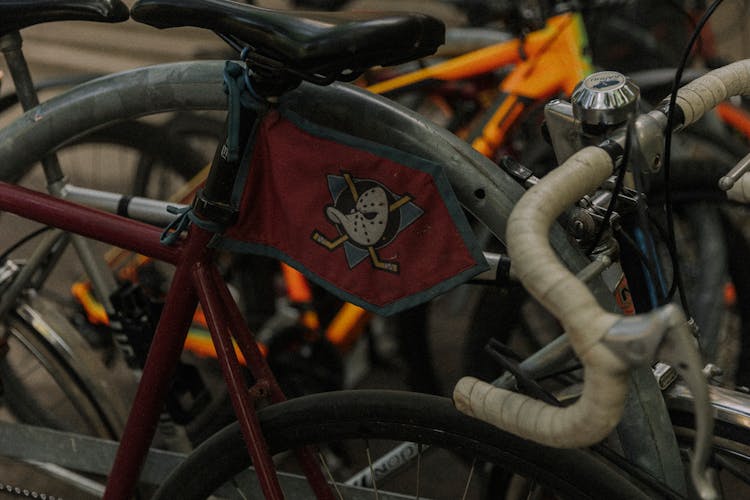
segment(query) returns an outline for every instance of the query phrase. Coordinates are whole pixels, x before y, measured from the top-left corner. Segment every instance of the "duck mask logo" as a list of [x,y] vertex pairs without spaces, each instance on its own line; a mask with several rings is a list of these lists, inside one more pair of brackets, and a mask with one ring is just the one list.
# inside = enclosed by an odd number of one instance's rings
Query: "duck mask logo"
[[257,133],[250,162],[237,191],[236,201],[240,212],[237,223],[214,241],[214,245],[231,251],[256,253],[282,260],[342,299],[354,303],[379,314],[391,314],[425,301],[464,282],[486,268],[486,263],[441,166],[422,158],[312,123],[288,111],[273,111],[265,117]]
[[368,258],[375,269],[398,273],[399,269],[399,262],[384,262],[378,257],[377,249],[389,244],[406,228],[424,213],[413,201],[409,194],[397,195],[375,180],[356,179],[346,172],[338,176],[328,175],[328,187],[334,202],[325,209],[326,216],[340,233],[335,239],[330,240],[317,230],[313,232],[312,239],[329,250],[333,250],[343,246],[349,267],[352,268]]

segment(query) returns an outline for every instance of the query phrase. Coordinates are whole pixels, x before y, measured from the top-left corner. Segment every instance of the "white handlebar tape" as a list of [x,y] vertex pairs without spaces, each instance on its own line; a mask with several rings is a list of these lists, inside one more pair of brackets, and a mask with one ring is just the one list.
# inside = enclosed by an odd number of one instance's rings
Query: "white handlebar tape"
[[696,79],[682,87],[677,94],[676,103],[683,112],[685,119],[684,126],[690,125],[699,119],[708,111],[712,109],[718,104],[730,97],[750,94],[750,60],[742,60],[714,70]]
[[508,252],[513,263],[513,269],[528,291],[559,319],[569,336],[571,344],[584,366],[584,383],[582,395],[574,404],[566,407],[553,406],[521,394],[494,387],[471,377],[462,378],[454,389],[454,402],[459,410],[519,436],[548,446],[561,447],[584,447],[598,442],[608,435],[620,419],[627,392],[627,366],[599,341],[620,316],[603,310],[586,286],[562,265],[549,243],[548,234],[551,226],[564,210],[598,187],[612,173],[613,165],[609,155],[601,148],[589,147],[578,152],[559,167],[545,176],[520,199],[508,220],[507,233]]
[[[690,125],[701,118],[708,111],[712,109],[721,102],[733,96],[750,94],[750,59],[736,62],[712,71],[683,86],[677,93],[676,103],[682,111],[685,119],[684,126]],[[742,203],[750,203],[750,175],[744,174],[727,193],[729,199]]]
[[[521,198],[509,218],[507,230],[508,252],[513,263],[514,272],[529,292],[560,320],[569,336],[571,344],[584,366],[584,385],[581,397],[572,405],[565,407],[553,406],[527,396],[495,387],[471,377],[462,378],[454,389],[454,401],[459,410],[521,437],[554,447],[582,447],[597,443],[608,435],[620,419],[627,391],[626,364],[599,342],[619,316],[602,310],[587,287],[560,263],[548,241],[548,232],[557,217],[569,206],[598,187],[612,172],[612,162],[606,151],[591,146],[580,151],[543,178]],[[676,103],[683,112],[685,127],[696,121],[706,112],[731,96],[750,94],[750,59],[715,70],[691,82],[678,91]],[[728,195],[733,199],[746,200],[750,197],[750,179],[743,177]]]

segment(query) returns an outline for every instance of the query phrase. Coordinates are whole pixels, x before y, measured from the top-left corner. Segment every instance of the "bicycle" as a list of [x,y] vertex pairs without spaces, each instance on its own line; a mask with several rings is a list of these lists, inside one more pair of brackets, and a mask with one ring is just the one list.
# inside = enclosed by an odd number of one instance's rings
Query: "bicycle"
[[[352,338],[356,336],[361,330],[361,325],[369,320],[369,313],[363,310],[349,304],[343,306],[338,315],[331,324],[328,332],[324,336],[343,351],[352,343]],[[547,42],[541,43],[544,48],[541,54],[544,58],[551,57],[558,53],[557,43],[566,50],[571,50],[565,44],[571,40],[577,38],[574,32],[566,33],[558,39],[559,32],[549,28],[544,34],[543,40],[556,40],[556,42],[550,46],[546,46]],[[294,320],[286,317],[282,313],[283,320],[281,326],[275,325],[268,329],[272,331],[282,329],[287,332],[290,326],[295,324]],[[305,325],[305,330],[299,330],[304,332],[312,330],[316,330],[315,326],[319,325],[319,321],[314,320],[310,320],[312,322]],[[573,71],[566,78],[571,81],[578,78],[581,72]],[[582,51],[581,46],[570,52],[567,57],[580,57],[574,53]],[[206,343],[199,339],[195,343],[200,349]],[[520,84],[516,86],[520,88],[524,86],[527,80],[523,77]],[[343,328],[339,328],[338,319],[345,319]],[[301,309],[306,310],[309,308],[309,304],[298,305]],[[335,353],[329,353],[323,359],[335,357]],[[284,340],[287,342],[294,342],[298,341],[298,337],[294,337],[290,340]],[[89,299],[87,303],[101,307]],[[275,336],[279,336],[278,332],[270,334],[272,339]],[[533,61],[529,61],[530,64],[538,64],[538,62]],[[507,47],[510,46],[511,42],[503,44]],[[305,314],[309,320],[310,314],[306,312]],[[296,357],[294,362],[301,362]],[[207,353],[211,349],[202,351]],[[565,27],[564,31],[571,28]],[[415,363],[410,363],[410,366],[415,365]],[[423,352],[421,349],[416,352]],[[425,387],[431,384],[424,384]],[[510,124],[510,120],[505,123]],[[305,296],[309,298],[309,293]],[[190,343],[190,348],[194,343]],[[210,351],[209,355],[214,355]]]
[[[322,87],[303,85],[283,99],[284,104],[293,107],[295,111],[334,128],[343,116],[350,116],[353,110],[371,111],[383,120],[377,129],[370,123],[346,123],[352,127],[348,132],[372,138],[383,137],[388,144],[400,146],[430,158],[444,160],[448,173],[460,200],[493,228],[495,233],[501,233],[506,221],[496,214],[508,211],[521,189],[485,160],[453,137],[391,103],[344,86]],[[222,107],[223,99],[216,85],[220,78],[219,65],[198,63],[147,69],[121,77],[102,80],[75,90],[59,99],[51,101],[37,110],[47,116],[64,112],[80,117],[80,105],[90,102],[95,88],[99,103],[93,116],[89,116],[77,124],[78,130],[59,130],[52,121],[40,121],[30,128],[23,119],[3,132],[3,137],[15,139],[16,143],[40,148],[14,148],[6,141],[0,141],[3,174],[20,172],[37,151],[53,149],[67,138],[92,126],[99,126],[111,120],[172,107],[176,104]],[[136,244],[108,225],[117,222],[134,231],[149,235],[148,252],[171,262],[176,260],[177,251],[155,243],[160,231],[93,211],[74,207],[68,203],[34,194],[12,186],[2,186],[2,206],[50,223],[61,210],[69,214],[55,222],[65,230],[80,230],[91,236],[99,229],[104,229],[97,236],[112,243],[131,248]],[[616,473],[612,483],[568,485],[572,492],[589,487],[611,489],[612,495],[637,494],[639,488],[649,486],[623,483],[621,474]],[[517,453],[523,457],[525,463],[538,463],[543,449],[524,442]],[[568,260],[584,262],[569,245],[561,231],[556,231],[554,237]],[[545,478],[554,486],[565,487],[564,472],[548,469],[540,463]],[[309,420],[309,411],[324,400],[316,396],[295,401],[306,411],[293,413]],[[164,345],[161,331],[155,340],[154,348],[156,353],[168,346],[179,352],[181,342],[174,338]],[[190,244],[202,247],[209,238],[208,231],[192,226],[189,233],[201,237]],[[175,98],[172,78],[176,72],[180,77],[179,87],[186,92]],[[154,365],[150,363],[144,374],[144,387],[148,387],[153,376]],[[127,489],[134,481],[132,467],[119,487]],[[589,454],[562,453],[562,461],[573,460]],[[413,132],[414,136],[403,135],[393,136],[395,123],[402,126],[397,130]],[[79,227],[78,222],[83,215],[97,226]],[[164,14],[152,3],[150,7],[158,13],[160,22],[165,22]],[[194,15],[200,4],[182,6]],[[178,273],[178,283],[189,281],[187,275]],[[145,92],[142,85],[145,78],[153,86]],[[425,137],[442,138],[439,143],[424,141]],[[243,349],[253,353],[254,344],[248,342]],[[251,15],[257,11],[250,9],[239,11],[244,15]],[[149,412],[153,420],[159,412],[152,407]],[[136,447],[144,451],[144,435]],[[212,322],[221,322],[214,308]],[[279,21],[295,22],[291,18],[277,17]],[[28,200],[39,201],[41,205],[28,205]],[[217,344],[228,348],[228,344],[217,339]],[[225,305],[213,303],[221,312]],[[289,404],[270,407],[281,410]],[[355,433],[362,433],[362,428],[356,425]],[[512,458],[501,454],[500,461]],[[228,305],[231,316],[238,315]],[[300,434],[291,433],[301,439],[308,439]],[[53,214],[46,211],[53,208],[58,211]],[[503,190],[510,191],[510,196],[503,195]],[[592,463],[602,463],[595,456]],[[471,170],[465,168],[468,163],[474,166]],[[467,422],[458,417],[459,425]],[[142,2],[139,6],[149,6],[148,2]],[[210,297],[203,300],[210,306]],[[241,332],[243,326],[233,325]],[[123,109],[123,102],[127,102],[127,110]],[[210,280],[219,279],[214,273]],[[357,116],[367,116],[360,113],[352,113]],[[334,394],[335,398],[348,396]],[[225,290],[222,296],[229,299]],[[327,106],[335,101],[337,106]],[[147,9],[140,14],[147,15]]]
[[[534,163],[540,163],[540,155],[549,155],[548,148],[528,147],[516,152],[508,133],[518,126],[526,111],[562,91],[570,92],[571,88],[588,71],[581,15],[575,11],[559,13],[551,17],[545,28],[527,33],[523,39],[511,38],[497,43],[498,35],[490,39],[497,44],[413,71],[406,70],[407,74],[393,77],[393,71],[379,71],[376,75],[385,73],[387,78],[368,87],[372,91],[383,92],[390,97],[401,98],[409,102],[429,99],[438,101],[437,109],[457,110],[438,121],[452,130],[459,129],[484,153],[495,159],[508,152]],[[354,327],[343,333],[335,329],[336,323],[324,335],[336,345],[340,343],[345,348],[360,331],[360,325],[368,321],[369,313],[350,305],[344,305],[339,311],[342,317],[350,318]],[[718,330],[716,312],[724,305],[710,301],[695,313],[706,333]],[[719,154],[729,162],[735,162],[702,135],[692,137],[691,148],[701,148],[703,159]],[[478,361],[484,341],[467,341],[466,366],[475,371],[491,363]],[[432,373],[433,369],[426,366],[423,360],[428,358],[425,347],[411,349],[421,356],[414,356],[409,366],[421,367],[423,372]],[[644,74],[641,79],[648,82],[648,89],[661,88],[669,79],[669,73],[661,71],[661,81],[654,81],[655,71]],[[519,300],[503,300],[499,307],[494,301],[487,316],[495,318],[500,309],[517,310]],[[311,316],[309,299],[296,303],[304,323]],[[496,17],[509,17],[515,7],[502,4],[495,7],[499,12]],[[498,77],[486,77],[489,71],[507,67],[518,64]],[[424,328],[424,312],[421,318],[410,322],[411,328]],[[477,111],[481,106],[476,102],[493,100],[484,114]],[[299,328],[285,311],[281,316],[286,327],[291,324]],[[697,288],[709,289],[724,285],[712,283],[713,278]],[[433,374],[431,379],[417,386],[423,389],[435,386]],[[461,86],[463,79],[480,89],[466,90]],[[462,112],[467,100],[473,104],[472,112]],[[658,64],[665,64],[661,52],[653,57]],[[303,327],[314,330],[320,322],[315,320]],[[686,154],[679,162],[690,162],[696,159]],[[721,139],[720,134],[707,134],[711,141]],[[526,141],[526,146],[544,142],[540,139]],[[470,7],[479,8],[483,2],[470,2]],[[646,41],[637,39],[638,46],[649,46]],[[733,126],[747,123],[746,119],[733,122]],[[491,333],[488,328],[478,328],[474,331]],[[482,114],[483,118],[477,125],[476,114]],[[575,64],[560,64],[559,60],[571,61]],[[486,22],[494,18],[486,16],[482,20]],[[535,18],[526,23],[538,22]],[[700,228],[709,227],[699,223]],[[713,341],[706,335],[709,344]]]
[[[481,190],[477,187],[476,180],[479,180],[475,178],[473,182],[467,182],[467,186],[463,186],[463,193],[466,197],[467,201],[474,200],[472,204],[477,206],[472,207],[478,212],[481,213],[482,211],[482,206],[477,205],[476,198],[484,199],[484,200],[488,199],[496,202],[493,198],[494,198],[492,191],[488,191],[488,189],[492,189],[492,182],[488,183],[487,186],[481,186]],[[472,157],[473,153],[463,151],[463,146],[458,146],[450,141],[456,141],[453,139],[449,139],[447,144],[451,144],[451,148],[458,148],[459,151],[465,152],[468,158],[475,158],[475,156]],[[370,104],[374,106],[380,103],[380,106],[387,107],[392,105],[388,104],[385,104],[381,101],[373,100],[375,101],[366,101]],[[466,173],[450,172],[455,176],[454,179],[461,178],[461,175],[466,175]],[[304,88],[303,92],[311,92],[314,96],[318,89],[312,89]],[[318,103],[314,102],[315,101],[313,98],[312,102],[309,102],[308,105],[313,106],[314,109],[319,110],[317,107]],[[492,174],[490,178],[502,179],[496,174]],[[426,125],[417,121],[415,122],[420,125],[417,129]],[[428,126],[428,130],[435,131],[434,128]],[[480,165],[483,163],[477,159],[475,161]],[[67,209],[68,205],[66,204],[62,205],[56,205],[59,206],[65,206]],[[353,100],[356,101],[360,97],[354,97]],[[352,95],[358,96],[360,95],[355,93]],[[103,118],[100,115],[97,119]],[[325,91],[321,93],[325,96]],[[403,138],[400,140],[409,140]],[[47,107],[47,111],[51,110]],[[136,113],[140,111],[134,110]],[[335,118],[339,117],[331,117],[331,119]],[[71,96],[67,96],[66,99],[70,97]],[[153,104],[152,102],[147,104]],[[489,192],[490,196],[487,196]],[[310,97],[308,96],[302,96],[305,97]],[[450,161],[448,164],[451,165]],[[400,116],[399,114],[395,116]],[[447,138],[449,136],[446,136],[446,140]],[[472,172],[475,174],[477,172]],[[515,189],[514,187],[510,189]],[[48,200],[51,202],[53,200]],[[86,213],[90,215],[87,211]],[[461,190],[458,191],[461,193]],[[153,231],[150,232],[153,234]],[[66,131],[66,133],[68,132],[70,131]],[[424,149],[424,145],[422,148]],[[305,100],[308,101],[310,100]],[[154,108],[157,109],[159,108]],[[107,120],[102,120],[105,121]],[[486,174],[489,175],[491,174]]]
[[[606,167],[602,166],[602,172],[600,177],[595,180],[591,180],[589,185],[580,188],[579,193],[571,194],[569,200],[560,202],[560,212],[563,206],[580,198],[584,193],[596,188],[599,184],[609,176],[613,167],[615,162],[622,157],[622,148],[624,145],[624,133],[619,136],[619,145],[616,145],[614,141],[609,141],[604,143],[604,152],[597,152],[597,150],[590,148],[583,150],[579,157],[587,155],[592,155],[596,153],[602,161],[602,163],[609,163]],[[231,440],[230,436],[234,433],[236,440],[236,429],[230,433],[229,430],[226,435],[212,443],[211,448],[206,448],[206,454],[216,460],[220,459],[219,454],[221,449],[221,453],[227,453],[227,446],[231,446]],[[529,203],[528,207],[522,207],[523,210],[528,210],[528,215],[535,216],[539,213],[546,213],[541,208],[542,203],[549,204],[549,199],[557,197],[550,194],[550,191],[544,192],[540,189],[533,192],[537,197],[533,206]],[[653,112],[643,119],[650,127],[649,132],[653,132],[653,129],[663,127],[666,120],[663,110]],[[698,80],[694,85],[689,87],[691,92],[702,93],[704,99],[711,94],[711,90],[706,87],[712,83],[716,84],[716,79]],[[692,334],[684,329],[686,326],[684,318],[677,317],[666,321],[673,326],[663,326],[668,329],[677,328],[682,329],[682,335],[684,340],[689,344]],[[526,255],[540,247],[542,239],[546,239],[547,235],[547,225],[540,227],[537,231],[539,235],[533,243],[533,249],[529,242],[529,246],[522,249],[522,254]],[[527,422],[523,417],[516,418],[512,423],[503,423],[504,427],[512,425],[516,429],[519,427],[524,427],[530,429],[534,429],[534,422]],[[727,68],[722,76],[721,72],[710,75],[714,78],[720,77],[729,74],[735,83],[739,80],[734,77],[733,69],[736,68],[742,64],[745,68],[745,72],[748,65],[747,61],[736,65],[731,69]],[[739,88],[736,86],[729,91],[718,93],[709,98],[710,104],[714,104],[727,96],[731,92],[740,92]],[[700,99],[693,94],[688,93],[689,98],[680,102],[685,103],[687,99],[693,99],[688,103],[694,106],[699,105],[701,110],[710,106],[703,104]],[[559,433],[559,438],[564,439],[577,438],[586,433],[576,433],[558,429]],[[558,182],[565,181],[578,184],[583,177],[574,177],[572,181],[566,178],[567,172],[561,172],[558,176],[554,176]],[[705,489],[699,494],[710,495],[710,489],[709,478],[704,477],[703,482],[697,486]],[[187,484],[183,483],[180,491],[185,494],[190,491],[190,486],[203,486],[194,481]],[[239,458],[237,455],[233,455],[231,459],[224,465],[228,467],[232,465],[234,473],[241,467],[236,465],[233,461]],[[659,315],[665,318],[674,313],[674,309],[670,311],[671,307],[667,307],[653,316]],[[186,467],[186,472],[189,471],[195,474],[195,471],[200,470],[201,464],[197,463],[191,463],[190,467]],[[459,387],[457,391],[456,399],[457,397],[459,404],[463,403],[462,399],[465,397],[463,388]],[[659,153],[653,150],[648,150],[648,154],[647,158],[653,163]],[[629,355],[623,353],[628,351],[625,346],[627,341],[620,347],[625,349],[620,355],[638,357],[642,354],[631,351]],[[575,165],[574,168],[581,165],[580,160],[574,156],[569,162],[568,168],[571,168],[570,165]],[[179,476],[179,480],[176,480],[173,485],[182,481],[190,481],[189,473]],[[503,412],[499,411],[493,412],[487,411],[487,415],[492,415],[501,419],[504,417]],[[563,295],[569,299],[572,295],[574,297],[578,294],[571,294],[568,286],[564,287]],[[556,210],[551,213],[544,214],[550,222],[556,218]],[[526,221],[518,225],[519,230],[526,232]],[[535,282],[542,281],[539,277],[545,273],[539,273],[531,281]],[[689,123],[696,117],[693,115],[686,119],[684,123]],[[580,321],[588,327],[590,326],[585,319],[576,319],[576,321]],[[533,263],[530,269],[537,267],[538,261],[530,259]],[[580,313],[577,308],[569,309],[574,315]],[[484,410],[476,410],[477,416],[483,416]],[[537,295],[544,296],[544,290],[540,290]],[[468,384],[479,384],[475,381],[465,382]],[[483,394],[476,399],[484,400]],[[680,367],[678,363],[678,369],[684,369],[685,365]],[[693,374],[699,379],[702,377],[697,374]],[[592,428],[587,425],[586,430],[588,431]],[[587,165],[593,167],[593,161]],[[526,408],[534,405],[531,402]],[[226,477],[231,477],[231,474],[225,474]],[[524,412],[533,410],[523,409]],[[224,478],[216,482],[217,485]],[[606,364],[611,366],[611,361]],[[574,279],[570,274],[570,280]],[[518,397],[515,393],[512,397]],[[515,406],[520,409],[521,405]],[[715,87],[712,92],[716,92]],[[533,439],[542,439],[536,437]],[[556,258],[553,256],[551,260]],[[702,418],[707,416],[704,414]],[[346,434],[344,431],[342,434]],[[201,465],[205,466],[205,463]]]
[[[613,156],[621,155],[621,151],[614,151]],[[187,475],[181,477],[182,480],[186,480],[190,478],[187,477]],[[596,185],[598,185],[598,180],[596,183],[591,185],[592,186],[587,186],[592,188]],[[542,231],[539,232],[542,233],[546,236],[546,230]],[[699,379],[702,377],[699,375],[698,374],[697,379]],[[574,437],[575,433],[570,433],[572,437],[573,435]],[[683,336],[686,338],[687,338],[691,335],[686,335],[688,336]],[[682,366],[679,368],[684,369],[685,366]],[[226,451],[226,448],[221,448],[225,451]],[[610,147],[614,147],[616,146],[610,145]],[[518,422],[516,422],[515,425],[518,425]],[[576,181],[580,180],[578,179],[574,180]],[[554,218],[550,216],[550,219]],[[677,323],[680,323],[680,321],[677,321]],[[694,378],[693,380],[695,381],[696,379]],[[575,196],[579,196],[581,195],[577,195]],[[683,330],[683,334],[685,333]],[[192,469],[193,471],[196,469]],[[227,444],[226,441],[225,444]],[[695,373],[694,376],[696,375]]]

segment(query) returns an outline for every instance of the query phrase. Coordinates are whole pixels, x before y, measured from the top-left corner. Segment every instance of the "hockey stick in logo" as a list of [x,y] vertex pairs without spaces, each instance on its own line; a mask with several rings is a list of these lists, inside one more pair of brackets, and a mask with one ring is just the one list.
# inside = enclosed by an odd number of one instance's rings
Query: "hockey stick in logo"
[[[351,269],[368,256],[374,268],[395,273],[399,272],[399,264],[395,262],[385,262],[380,259],[376,247],[381,248],[391,242],[401,230],[422,214],[422,210],[413,203],[410,194],[398,197],[376,181],[364,179],[355,179],[348,173],[342,172],[342,176],[328,176],[334,204],[325,208],[326,217],[339,231],[342,235],[332,240],[316,230],[311,236],[314,241],[332,251],[348,243],[346,255]],[[405,219],[401,212],[408,205],[411,209]]]

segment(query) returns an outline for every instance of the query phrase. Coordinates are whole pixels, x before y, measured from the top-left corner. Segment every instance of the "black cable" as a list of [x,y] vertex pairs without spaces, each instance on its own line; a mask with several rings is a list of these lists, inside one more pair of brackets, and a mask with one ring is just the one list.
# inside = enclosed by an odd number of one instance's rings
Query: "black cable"
[[28,234],[19,240],[1,254],[0,255],[0,265],[4,264],[12,252],[14,251],[27,242],[52,228],[49,226],[45,226],[34,231]]
[[616,179],[611,198],[609,202],[602,222],[591,245],[588,249],[586,253],[591,254],[599,243],[609,225],[611,217],[620,194],[623,190],[625,174],[629,160],[629,153],[631,145],[631,123],[629,119],[626,128],[626,135],[624,151],[622,159]]
[[236,37],[224,34],[217,31],[213,32],[223,41],[239,54],[243,51],[245,47]]
[[[689,26],[689,29],[694,30],[696,29],[697,25],[693,16],[687,9],[683,4],[676,0],[668,0],[668,4],[676,11],[682,16],[686,19]],[[703,49],[703,39],[699,36],[697,41],[698,45],[697,53],[702,55]]]
[[[646,191],[642,172],[637,161],[631,166],[632,170],[634,186],[636,191],[636,208],[638,228],[642,231],[646,249],[655,247],[647,210],[644,193]],[[643,266],[647,268],[648,274],[647,278],[651,279],[652,288],[656,297],[657,305],[663,305],[667,302],[663,284],[658,270],[659,266],[659,262],[653,262],[629,235],[622,231],[622,234],[628,237],[628,242],[637,246],[637,253],[642,262]],[[658,260],[658,254],[654,253],[653,257]],[[662,235],[662,239],[666,242],[667,238]]]
[[577,363],[573,365],[565,368],[562,368],[554,372],[548,374],[535,380],[539,382],[543,382],[548,380],[555,379],[562,376],[570,375],[572,372],[583,369],[583,364]]
[[676,71],[667,115],[667,128],[665,132],[664,171],[665,206],[669,239],[667,245],[673,265],[674,282],[667,296],[667,300],[672,300],[676,289],[679,293],[680,300],[687,316],[691,318],[676,250],[676,242],[671,194],[670,152],[672,139],[672,131],[674,127],[674,109],[676,105],[676,98],[682,76],[692,49],[702,29],[708,20],[723,0],[715,0],[703,14],[692,34]]

